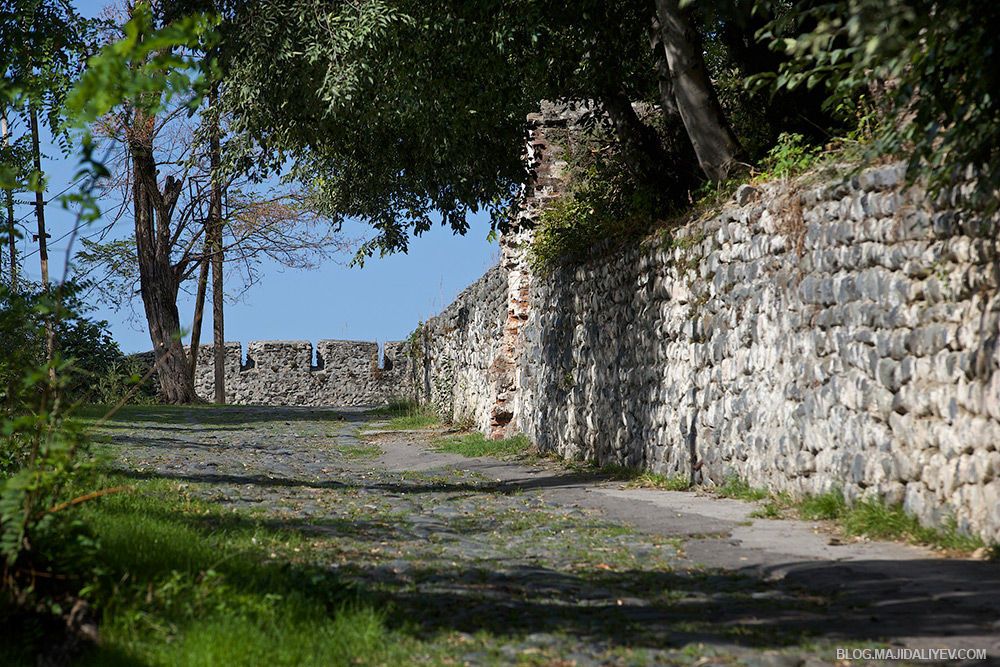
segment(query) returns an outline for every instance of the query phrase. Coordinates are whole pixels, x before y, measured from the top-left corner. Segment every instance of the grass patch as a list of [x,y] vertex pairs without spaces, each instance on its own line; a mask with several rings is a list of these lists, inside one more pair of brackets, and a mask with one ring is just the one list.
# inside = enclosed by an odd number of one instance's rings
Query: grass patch
[[823,494],[804,498],[798,504],[798,510],[801,517],[808,520],[835,520],[845,515],[848,511],[848,507],[843,495],[839,490],[833,490]]
[[745,481],[733,475],[726,478],[723,484],[715,489],[716,493],[723,497],[749,501],[756,501],[766,499],[772,495],[766,490],[761,488],[753,487]]
[[[786,492],[770,493],[763,489],[756,488],[732,475],[716,491],[720,496],[750,501],[767,500],[760,508],[751,513],[749,517],[771,519],[794,518],[831,521],[847,535],[879,540],[899,541],[931,546],[961,554],[967,554],[987,545],[977,536],[969,536],[960,531],[954,519],[947,520],[943,527],[923,527],[916,517],[905,513],[901,506],[890,506],[877,499],[864,500],[852,505],[848,504],[840,490],[835,489],[823,494],[795,500]],[[988,555],[995,550],[1000,557],[1000,547],[991,546]]]
[[360,461],[372,460],[382,455],[383,451],[380,447],[372,444],[360,444],[358,445],[338,445],[336,450],[349,460]]
[[804,499],[798,504],[799,514],[805,519],[819,519],[832,520],[844,530],[846,534],[874,539],[907,541],[911,543],[928,545],[962,553],[971,552],[985,546],[981,538],[963,534],[958,528],[957,523],[953,518],[946,521],[943,527],[923,527],[915,516],[906,514],[901,506],[890,506],[879,500],[871,499],[858,502],[852,505],[847,504],[841,491],[835,489],[821,495]]
[[436,451],[452,453],[471,458],[486,456],[494,457],[523,454],[531,447],[530,443],[526,436],[520,435],[498,441],[488,440],[482,433],[475,432],[438,439],[431,444]]
[[391,430],[408,430],[429,429],[440,425],[440,421],[437,415],[428,411],[428,412],[401,417],[397,417],[391,420],[386,427]]
[[408,399],[396,399],[391,401],[386,405],[375,408],[369,411],[369,414],[377,417],[392,418],[406,416],[419,409],[420,405],[415,401]]
[[598,474],[607,475],[614,481],[624,481],[626,488],[649,488],[661,490],[682,491],[691,489],[690,478],[681,474],[670,476],[659,473],[655,473],[639,468],[614,464],[606,464],[598,469]]
[[[354,663],[404,662],[404,638],[389,635],[383,610],[323,568],[308,564],[309,540],[299,533],[271,527],[262,520],[185,496],[177,482],[156,479],[142,483],[134,491],[117,493],[84,504],[79,510],[98,546],[89,557],[72,565],[71,578],[83,583],[81,595],[90,601],[100,618],[101,644],[80,662],[86,665],[131,664],[189,665],[248,664],[301,665],[345,665]],[[125,476],[107,473],[96,481],[105,488],[134,482]]]
[[411,430],[431,428],[440,425],[440,419],[430,404],[421,405],[411,400],[396,400],[386,405],[373,410],[369,413],[375,417],[388,418],[387,428],[391,430]]
[[750,518],[781,519],[795,517],[796,503],[788,492],[783,491],[776,494],[772,494],[761,507],[761,508],[750,513]]

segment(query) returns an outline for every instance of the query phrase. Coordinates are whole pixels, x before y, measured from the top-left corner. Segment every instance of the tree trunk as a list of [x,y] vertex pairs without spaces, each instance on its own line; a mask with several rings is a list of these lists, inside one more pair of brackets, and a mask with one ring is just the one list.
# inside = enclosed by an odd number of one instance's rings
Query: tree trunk
[[208,233],[206,228],[206,239],[204,245],[203,255],[200,265],[194,317],[192,328],[190,348],[190,371],[193,383],[195,381],[199,351],[204,308],[207,286],[209,263],[209,244],[207,239]]
[[[223,305],[224,301],[222,268],[223,262],[221,166],[220,131],[217,109],[212,108],[210,119],[211,124],[210,133],[211,188],[209,212],[211,237],[210,242],[212,248],[211,261],[213,285],[214,379],[215,394],[214,401],[218,404],[225,404],[225,346]],[[215,108],[218,98],[218,84],[212,86],[210,105]]]
[[654,187],[665,187],[669,180],[666,169],[669,159],[655,131],[640,120],[626,94],[621,91],[610,91],[601,95],[601,104],[614,126],[622,156],[631,174],[641,184]]
[[668,149],[680,157],[680,161],[694,164],[697,160],[677,106],[672,79],[664,48],[662,34],[658,19],[654,15],[647,29],[647,35],[655,66],[661,109],[665,127]]
[[137,108],[133,115],[133,125],[129,131],[129,144],[133,165],[133,177],[132,182],[137,254],[140,276],[140,288],[151,339],[159,366],[161,397],[167,403],[189,403],[197,401],[186,353],[182,346],[179,312],[176,304],[179,285],[178,273],[171,264],[169,223],[174,204],[180,192],[180,184],[168,176],[163,193],[158,189],[156,164],[153,155],[153,118]]
[[699,38],[688,17],[680,8],[677,0],[655,0],[664,51],[673,85],[674,99],[702,170],[712,181],[723,181],[743,160],[743,151],[724,114],[705,66]]

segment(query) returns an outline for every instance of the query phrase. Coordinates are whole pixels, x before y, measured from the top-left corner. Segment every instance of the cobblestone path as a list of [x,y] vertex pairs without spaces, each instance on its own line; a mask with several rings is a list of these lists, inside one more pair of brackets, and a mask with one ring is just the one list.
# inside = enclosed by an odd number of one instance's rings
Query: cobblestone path
[[[842,579],[856,580],[857,569],[838,579],[836,567],[784,567],[779,578],[751,568],[740,572],[737,564],[755,559],[733,551],[732,530],[742,522],[714,522],[706,516],[699,536],[697,515],[686,514],[685,531],[650,530],[648,517],[636,529],[620,515],[640,502],[619,492],[617,511],[578,501],[582,487],[595,485],[552,464],[536,468],[429,453],[419,434],[382,434],[371,440],[357,436],[370,420],[361,410],[305,408],[195,408],[137,411],[104,427],[112,456],[134,476],[162,476],[174,481],[179,491],[264,517],[269,523],[309,535],[315,560],[389,605],[388,621],[431,642],[448,642],[457,664],[546,664],[555,665],[638,664],[811,666],[865,664],[865,659],[843,660],[867,649],[903,644],[933,646],[945,634],[972,638],[956,645],[978,649],[995,640],[997,618],[973,606],[936,617],[933,600],[888,608],[880,604],[903,589],[884,586],[856,596]],[[733,561],[724,567],[711,562],[713,552]],[[943,659],[919,664],[963,664]]]

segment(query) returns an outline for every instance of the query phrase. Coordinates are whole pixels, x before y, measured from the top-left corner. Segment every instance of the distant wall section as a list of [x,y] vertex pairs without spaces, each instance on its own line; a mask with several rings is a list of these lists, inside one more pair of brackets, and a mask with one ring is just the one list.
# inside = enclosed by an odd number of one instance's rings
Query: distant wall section
[[[405,353],[406,344],[402,342],[387,342],[381,355],[378,343],[357,341],[319,340],[316,347],[316,364],[313,363],[313,347],[310,341],[256,341],[248,343],[245,364],[242,355],[242,344],[228,341],[225,345],[225,383],[227,403],[243,405],[324,405],[345,406],[386,404],[393,399],[412,395],[413,380],[412,363]],[[210,401],[214,396],[214,344],[199,346],[198,363],[195,378],[196,394]],[[153,353],[146,353],[145,357],[151,362]]]
[[415,341],[415,384],[423,401],[432,404],[443,419],[451,422],[470,424],[487,433],[492,431],[506,368],[500,363],[503,331],[507,313],[507,275],[498,264],[459,295],[445,311],[421,325],[420,339]]

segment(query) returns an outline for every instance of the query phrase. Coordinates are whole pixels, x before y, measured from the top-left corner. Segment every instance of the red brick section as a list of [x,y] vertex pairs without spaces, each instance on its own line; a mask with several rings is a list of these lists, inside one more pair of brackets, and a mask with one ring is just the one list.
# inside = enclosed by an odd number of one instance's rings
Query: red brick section
[[562,196],[566,189],[567,164],[563,158],[564,148],[581,116],[590,110],[584,105],[543,103],[541,113],[528,115],[529,138],[525,153],[533,177],[523,191],[518,209],[509,230],[500,240],[502,265],[508,278],[508,312],[499,354],[490,366],[490,374],[495,383],[496,403],[492,411],[490,438],[499,439],[516,434],[520,430],[517,425],[520,354],[523,339],[522,329],[531,311],[530,294],[531,276],[526,256],[533,226],[544,206]]

